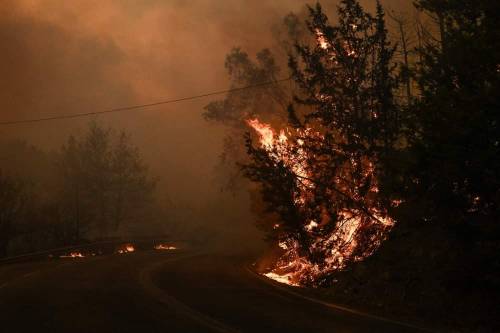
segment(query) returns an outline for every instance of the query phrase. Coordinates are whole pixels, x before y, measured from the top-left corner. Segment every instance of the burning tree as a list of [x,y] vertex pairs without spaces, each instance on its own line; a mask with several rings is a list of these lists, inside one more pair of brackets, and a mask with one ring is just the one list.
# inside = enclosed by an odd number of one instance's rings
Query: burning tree
[[[246,120],[252,117],[258,117],[274,123],[282,123],[286,121],[286,109],[290,99],[287,93],[277,82],[281,70],[273,54],[267,49],[260,50],[253,59],[245,52],[239,48],[235,48],[226,56],[225,65],[231,84],[232,91],[227,94],[224,99],[213,101],[205,106],[203,116],[208,121],[215,122],[225,125],[228,133],[224,139],[224,146],[217,169],[218,175],[223,175],[219,178],[223,189],[235,190],[243,178],[237,164],[247,160],[244,147],[243,134],[247,130]],[[249,86],[254,87],[250,89],[240,89]],[[277,84],[262,84],[274,82]]]
[[356,0],[342,0],[338,9],[338,25],[330,25],[319,4],[310,8],[309,30],[317,42],[313,45],[296,45],[297,57],[290,57],[289,64],[300,93],[295,97],[296,105],[289,107],[289,127],[278,132],[254,118],[247,122],[259,134],[259,144],[255,146],[250,136],[247,137],[247,149],[252,162],[243,167],[247,176],[260,185],[262,195],[270,211],[279,215],[281,222],[272,226],[270,232],[284,251],[276,267],[269,275],[289,283],[317,285],[329,283],[333,272],[343,269],[351,262],[358,261],[372,254],[381,243],[394,222],[387,214],[388,207],[399,202],[385,193],[381,180],[386,178],[383,166],[399,142],[398,107],[392,92],[398,87],[392,59],[395,49],[388,40],[383,9],[378,2],[376,16],[365,12]]

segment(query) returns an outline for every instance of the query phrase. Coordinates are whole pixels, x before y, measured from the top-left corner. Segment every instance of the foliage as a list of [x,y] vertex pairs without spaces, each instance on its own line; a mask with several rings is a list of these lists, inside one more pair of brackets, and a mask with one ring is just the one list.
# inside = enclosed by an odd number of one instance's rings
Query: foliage
[[129,227],[134,223],[142,222],[148,214],[161,214],[153,199],[155,181],[149,174],[148,170],[140,155],[139,150],[132,144],[130,136],[125,133],[117,133],[91,122],[85,136],[77,137],[70,136],[59,152],[47,153],[23,142],[10,142],[0,144],[0,156],[3,162],[0,180],[0,256],[23,253],[48,248],[80,243],[96,237],[106,237],[115,235],[124,227]]
[[[419,41],[419,48],[410,52],[416,57],[404,57],[400,64],[395,56],[396,48],[390,44],[383,9],[378,3],[376,15],[367,14],[355,0],[343,0],[338,8],[338,25],[331,25],[319,4],[310,8],[309,31],[317,43],[298,43],[289,63],[299,92],[295,95],[295,104],[289,107],[289,125],[282,135],[275,132],[272,144],[256,144],[247,136],[247,148],[251,161],[244,168],[247,176],[260,185],[263,200],[268,210],[280,217],[280,228],[267,227],[271,239],[286,240],[294,246],[296,254],[290,261],[307,258],[316,272],[303,272],[306,277],[301,283],[329,283],[334,271],[358,260],[372,253],[384,235],[388,215],[397,221],[395,236],[411,232],[420,237],[434,228],[444,244],[462,247],[468,251],[462,255],[479,271],[489,271],[498,266],[496,246],[499,237],[500,171],[499,149],[500,135],[498,123],[500,56],[498,18],[499,4],[483,0],[473,5],[467,1],[417,1],[417,7],[434,19],[437,29],[430,29]],[[344,248],[345,244],[330,241],[335,232],[354,219],[359,222],[352,237],[355,250],[351,249],[350,257],[341,256],[345,263],[335,263],[329,252]],[[460,271],[460,261],[454,261],[448,269]],[[402,90],[407,90],[403,99],[395,96]],[[431,249],[422,243],[422,252]],[[437,248],[438,253],[447,253],[443,248]],[[407,56],[410,51],[406,44],[404,52]],[[462,249],[454,248],[454,253],[462,253]]]
[[500,149],[499,145],[500,137],[498,110],[500,102],[500,77],[499,73],[500,53],[498,18],[499,3],[490,1],[478,1],[473,4],[467,1],[417,1],[419,8],[437,19],[441,27],[439,40],[429,42],[418,51],[422,54],[422,61],[418,66],[416,73],[421,94],[412,112],[411,120],[416,131],[408,136],[410,147],[408,151],[414,163],[407,163],[404,169],[408,174],[403,177],[415,179],[404,194],[413,202],[419,202],[426,198],[418,217],[437,223],[460,225],[498,221],[500,198]]
[[377,180],[385,170],[380,167],[393,149],[398,138],[398,108],[393,97],[393,92],[397,87],[392,61],[394,49],[388,41],[383,9],[379,4],[375,17],[366,13],[356,1],[344,0],[338,8],[338,25],[331,26],[320,5],[310,8],[309,32],[317,39],[315,45],[296,44],[297,57],[290,56],[290,66],[296,83],[300,90],[294,101],[299,105],[305,106],[297,113],[292,105],[289,109],[290,125],[294,129],[287,132],[286,144],[278,144],[270,150],[268,146],[254,147],[251,139],[246,140],[251,162],[245,166],[247,176],[261,185],[262,194],[270,211],[278,212],[282,220],[282,225],[273,231],[282,242],[288,243],[286,249],[294,248],[295,256],[311,262],[316,272],[306,274],[307,283],[317,284],[333,271],[343,267],[350,261],[360,259],[373,252],[390,223],[385,217],[389,199],[378,195]]
[[[225,66],[230,78],[232,91],[222,100],[210,102],[205,108],[205,112],[203,115],[205,119],[222,123],[234,128],[240,128],[245,125],[244,123],[246,119],[260,115],[271,117],[277,117],[275,111],[278,105],[286,108],[286,96],[284,90],[278,84],[268,84],[280,79],[280,69],[270,50],[264,49],[257,53],[255,62],[251,60],[246,52],[244,52],[239,48],[234,48],[226,57]],[[242,90],[237,88],[255,86],[254,88]]]
[[116,135],[108,129],[102,127],[92,122],[87,133],[83,138],[70,137],[62,149],[58,167],[61,177],[60,198],[66,219],[64,226],[74,240],[78,241],[82,235],[97,228],[102,236],[118,230],[124,220],[132,218],[137,211],[146,206],[151,200],[155,182],[148,174],[148,170],[141,158],[137,149],[131,145],[129,136],[124,133]]
[[[283,123],[286,119],[286,108],[289,97],[284,88],[277,83],[271,84],[280,78],[281,71],[273,54],[267,49],[263,49],[256,54],[255,59],[251,59],[247,53],[238,48],[234,48],[226,57],[225,66],[230,79],[232,91],[227,94],[224,99],[211,102],[205,106],[204,118],[208,121],[223,124],[228,132],[224,139],[223,150],[216,171],[218,179],[223,188],[234,192],[242,183],[242,177],[240,169],[236,164],[245,162],[247,158],[244,148],[242,137],[247,128],[246,120],[252,117],[260,117],[275,123]],[[249,89],[238,89],[243,87],[254,87]]]
[[16,224],[20,223],[25,216],[27,201],[27,193],[24,184],[19,180],[3,175],[5,174],[0,173],[0,257],[6,256],[9,243],[16,235],[17,231],[16,228]]

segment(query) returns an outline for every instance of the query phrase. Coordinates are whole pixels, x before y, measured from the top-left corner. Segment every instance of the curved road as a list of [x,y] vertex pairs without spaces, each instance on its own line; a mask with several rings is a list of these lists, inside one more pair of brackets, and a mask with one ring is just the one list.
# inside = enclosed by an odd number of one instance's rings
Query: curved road
[[0,266],[0,332],[69,332],[73,333],[124,332],[383,332],[417,332],[417,330],[394,324],[329,308],[289,294],[261,280],[245,268],[243,258],[211,254],[197,255],[181,253],[145,251],[121,255],[111,255],[80,259],[61,259],[34,263],[12,264]]

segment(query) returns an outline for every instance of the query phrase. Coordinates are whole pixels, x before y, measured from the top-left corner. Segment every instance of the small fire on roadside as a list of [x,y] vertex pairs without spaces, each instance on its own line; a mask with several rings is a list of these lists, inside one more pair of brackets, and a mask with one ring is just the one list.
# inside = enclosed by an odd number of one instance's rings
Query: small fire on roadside
[[75,252],[71,252],[68,254],[62,255],[58,257],[62,258],[83,258],[86,256],[81,253],[82,252],[74,251]]
[[125,244],[118,248],[117,253],[119,254],[123,254],[130,253],[135,251],[135,247],[131,244]]
[[178,248],[176,247],[171,245],[163,244],[158,244],[154,246],[154,249],[157,250],[175,250]]
[[265,276],[280,283],[287,284],[293,286],[300,286],[300,284],[296,282],[294,282],[293,278],[293,274],[285,274],[281,275],[273,272],[269,272],[262,275],[264,275]]

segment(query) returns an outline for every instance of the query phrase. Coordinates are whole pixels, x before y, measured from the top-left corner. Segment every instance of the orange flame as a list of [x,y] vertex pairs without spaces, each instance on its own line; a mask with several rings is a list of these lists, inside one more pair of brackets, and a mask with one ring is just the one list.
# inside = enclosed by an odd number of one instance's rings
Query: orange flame
[[[372,254],[384,239],[384,232],[370,240],[372,244],[367,252],[358,253],[358,237],[363,227],[374,225],[379,229],[386,232],[393,226],[394,221],[383,212],[378,211],[377,208],[369,208],[370,217],[366,219],[366,215],[354,209],[341,211],[336,227],[328,235],[316,237],[311,247],[319,249],[328,254],[326,258],[324,267],[320,267],[299,254],[299,244],[292,239],[282,239],[277,243],[284,253],[273,270],[263,275],[282,283],[293,285],[299,285],[304,276],[317,276],[327,271],[344,269],[348,258],[352,261],[359,261]],[[282,129],[277,136],[275,130],[268,124],[262,123],[257,119],[247,120],[248,125],[254,129],[259,135],[259,142],[262,148],[266,150],[271,158],[281,161],[291,169],[300,181],[300,192],[295,200],[296,205],[304,207],[315,185],[307,179],[312,179],[307,161],[306,153],[303,147],[305,143],[301,138],[294,140],[289,139],[284,133],[291,133]],[[325,222],[310,221],[304,221],[303,229],[312,234]],[[298,133],[298,137],[302,137],[306,134],[321,139],[321,134],[313,133],[310,128]],[[366,162],[366,177],[372,177],[374,173],[374,168],[370,162]],[[378,193],[377,182],[373,182],[370,191],[371,195]],[[280,225],[274,225],[275,231]],[[393,203],[400,204],[397,200]],[[357,193],[352,194],[355,198]]]
[[316,36],[319,47],[325,50],[326,50],[330,47],[330,43],[327,40],[323,33],[318,29],[316,29]]
[[80,252],[76,251],[72,252],[68,253],[70,254],[58,256],[61,258],[82,258],[86,257]]
[[252,119],[247,121],[248,125],[254,129],[260,136],[260,141],[263,146],[267,148],[271,148],[274,144],[274,139],[275,133],[271,126],[271,125],[262,123],[257,119]]
[[158,244],[154,246],[154,249],[157,250],[176,250],[177,248],[177,247],[169,245],[163,244]]
[[122,254],[130,253],[135,251],[135,246],[134,248],[133,244],[125,244],[118,248],[117,253]]

